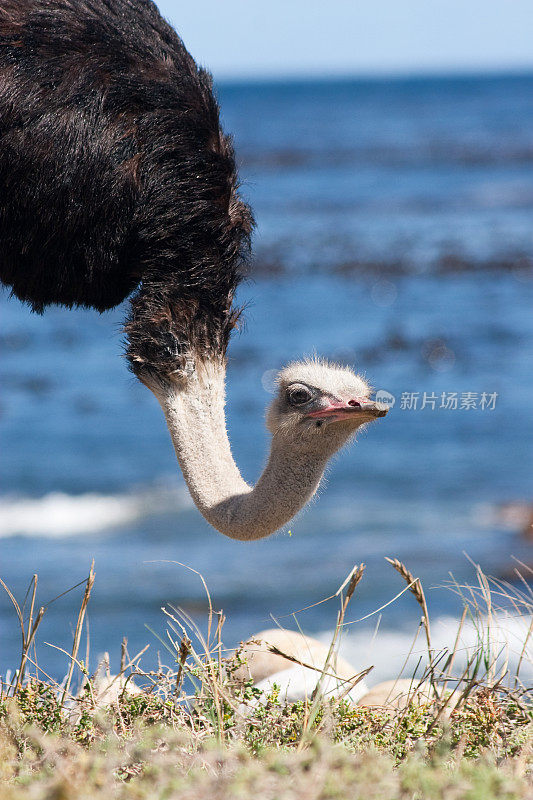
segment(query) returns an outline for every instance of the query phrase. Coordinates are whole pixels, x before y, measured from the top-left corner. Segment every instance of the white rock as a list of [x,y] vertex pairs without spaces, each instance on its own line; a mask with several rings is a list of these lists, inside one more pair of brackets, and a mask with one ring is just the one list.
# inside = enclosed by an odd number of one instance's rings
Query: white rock
[[374,686],[358,700],[358,705],[368,707],[381,707],[389,709],[403,709],[411,702],[419,704],[431,703],[435,698],[434,692],[429,682],[425,682],[419,686],[418,683],[408,679],[393,680],[385,681]]
[[[280,688],[279,699],[281,703],[291,703],[306,699],[310,699],[320,677],[320,672],[297,665],[271,675],[256,683],[256,687],[264,692],[261,702],[266,701],[266,696],[270,694],[275,684]],[[340,697],[345,695],[345,699],[354,705],[368,692],[368,687],[362,680],[346,694],[347,684],[340,679],[325,675],[321,685],[321,694],[327,699]]]
[[[244,644],[241,654],[247,662],[234,673],[241,680],[252,679],[255,686],[269,694],[274,683],[281,687],[280,698],[281,702],[292,702],[310,697],[319,679],[329,652],[329,646],[313,638],[297,632],[275,628],[259,632]],[[350,684],[360,671],[335,654],[331,659],[322,683],[322,693],[329,697],[339,697],[345,694]],[[348,692],[347,697],[353,703],[369,690],[362,680]],[[270,647],[274,647],[290,658],[271,652]],[[291,658],[301,662],[297,664]]]

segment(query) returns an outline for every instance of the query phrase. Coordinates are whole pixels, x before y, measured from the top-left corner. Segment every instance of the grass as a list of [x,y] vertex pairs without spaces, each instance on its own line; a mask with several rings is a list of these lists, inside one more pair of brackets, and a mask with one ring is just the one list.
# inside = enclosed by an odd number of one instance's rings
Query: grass
[[[93,566],[88,575],[70,653],[66,653],[66,677],[60,685],[38,667],[35,640],[45,609],[37,609],[37,575],[32,580],[26,597],[28,612],[7,588],[21,631],[21,656],[15,673],[0,683],[0,797],[4,800],[66,800],[93,798],[169,799],[268,798],[279,800],[346,798],[480,800],[532,798],[533,794],[533,703],[530,689],[520,679],[529,658],[533,598],[525,580],[518,589],[485,576],[479,569],[476,586],[450,585],[465,605],[452,651],[437,652],[432,643],[429,615],[423,585],[401,562],[390,562],[420,607],[427,657],[410,676],[410,689],[401,708],[352,706],[343,696],[362,676],[355,674],[337,698],[323,694],[324,678],[333,668],[335,654],[364,573],[364,565],[356,566],[335,594],[340,605],[328,657],[309,697],[297,703],[283,703],[275,686],[268,695],[239,677],[244,652],[227,653],[223,644],[224,614],[215,611],[204,581],[209,610],[205,634],[181,608],[164,608],[169,630],[164,644],[172,665],[146,672],[141,667],[143,651],[131,658],[123,641],[120,674],[107,678],[108,696],[101,700],[103,664],[93,676],[79,655],[84,619],[95,577]],[[508,607],[524,618],[524,635],[511,670],[509,654],[496,637],[498,620]],[[468,623],[477,631],[477,645],[464,651],[461,632]],[[415,696],[420,685],[427,687],[422,701]]]

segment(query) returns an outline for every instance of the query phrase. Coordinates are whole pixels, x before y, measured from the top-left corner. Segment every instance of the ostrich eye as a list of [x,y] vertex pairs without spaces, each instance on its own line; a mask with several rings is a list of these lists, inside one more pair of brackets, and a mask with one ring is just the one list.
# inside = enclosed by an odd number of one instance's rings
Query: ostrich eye
[[287,398],[289,403],[293,406],[299,406],[304,404],[308,402],[312,399],[312,394],[310,390],[305,385],[301,385],[290,387],[287,391]]

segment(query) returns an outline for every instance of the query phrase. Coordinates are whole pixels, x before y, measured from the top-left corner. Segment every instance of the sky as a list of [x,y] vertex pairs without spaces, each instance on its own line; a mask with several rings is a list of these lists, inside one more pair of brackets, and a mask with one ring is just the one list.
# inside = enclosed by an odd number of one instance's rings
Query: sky
[[533,0],[364,0],[233,0],[157,0],[161,13],[175,26],[195,59],[212,71],[216,79],[318,75],[417,74],[431,72],[476,72],[533,69]]

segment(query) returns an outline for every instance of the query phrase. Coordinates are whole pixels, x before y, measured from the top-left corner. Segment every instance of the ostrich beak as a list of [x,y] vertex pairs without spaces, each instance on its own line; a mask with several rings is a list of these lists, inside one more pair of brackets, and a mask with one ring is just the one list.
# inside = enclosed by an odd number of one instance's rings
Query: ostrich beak
[[387,413],[389,409],[385,404],[376,402],[366,398],[360,397],[356,397],[346,402],[330,400],[327,406],[323,408],[308,414],[308,418],[317,419],[328,419],[331,421],[337,421],[349,419],[354,419],[360,416],[369,416],[375,418],[384,417]]

